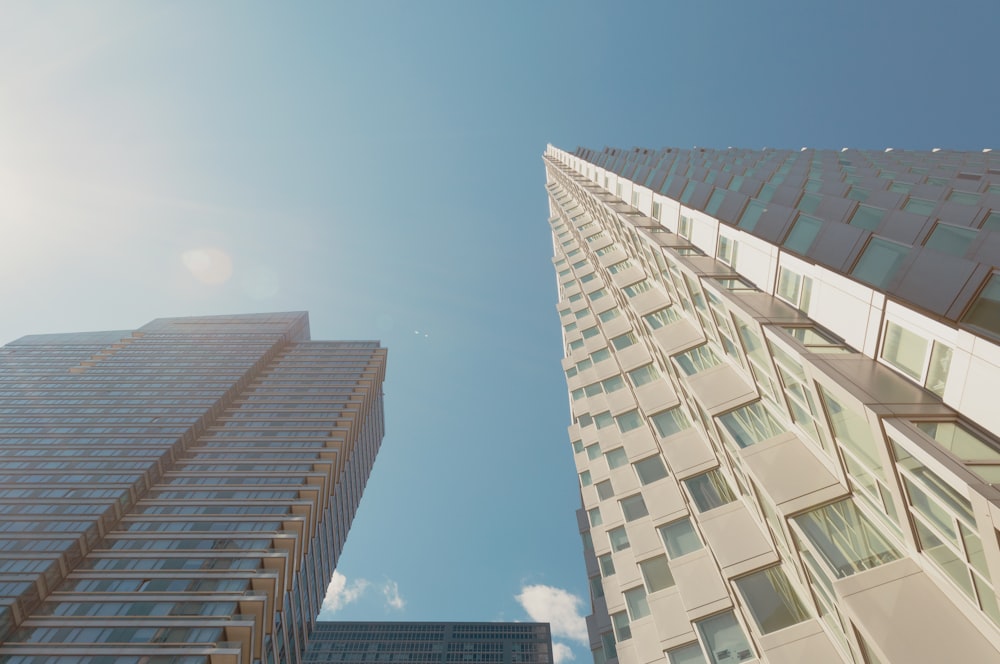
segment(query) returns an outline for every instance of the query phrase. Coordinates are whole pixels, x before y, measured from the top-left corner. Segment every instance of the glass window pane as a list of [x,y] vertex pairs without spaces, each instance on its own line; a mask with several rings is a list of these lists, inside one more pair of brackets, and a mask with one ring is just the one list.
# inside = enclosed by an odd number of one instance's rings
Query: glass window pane
[[623,611],[611,615],[612,622],[616,638],[618,642],[622,642],[631,638],[631,632],[627,613]]
[[640,562],[639,566],[645,582],[647,591],[651,593],[674,586],[675,582],[669,567],[666,556],[662,555]]
[[952,357],[952,348],[939,342],[934,342],[925,384],[928,390],[942,398],[945,390]]
[[719,417],[720,421],[731,435],[738,446],[744,448],[779,435],[785,431],[773,418],[762,403],[758,401]]
[[610,468],[614,469],[626,465],[628,462],[628,458],[624,448],[619,447],[609,451],[606,455],[607,462]]
[[641,484],[645,485],[654,482],[667,476],[667,471],[663,462],[659,456],[653,456],[637,462],[634,465]]
[[753,659],[755,655],[749,644],[743,631],[732,612],[726,612],[698,622],[696,624],[707,648],[710,662],[714,664],[728,664]]
[[620,526],[609,531],[609,538],[613,552],[618,552],[629,548],[630,544],[624,527]]
[[877,207],[865,205],[859,205],[849,223],[867,230],[874,231],[878,228],[885,214],[886,210]]
[[916,198],[911,197],[903,207],[903,209],[917,214],[930,215],[936,206],[936,202],[934,201]]
[[926,246],[941,252],[957,256],[963,256],[977,236],[977,230],[952,226],[944,224],[938,224],[925,242]]
[[740,219],[738,226],[747,231],[752,231],[755,227],[760,217],[767,209],[765,204],[756,200],[750,200]]
[[928,347],[928,341],[922,337],[892,322],[887,322],[885,336],[883,345],[882,358],[915,380],[921,381]]
[[611,554],[604,554],[598,557],[599,566],[603,577],[609,577],[615,574],[615,568],[613,562],[613,558]]
[[628,611],[632,621],[640,619],[649,615],[650,611],[646,597],[645,587],[639,586],[638,587],[623,591],[623,593]]
[[706,660],[699,644],[697,642],[667,651],[669,664],[706,664]]
[[962,321],[1000,338],[1000,275],[993,275],[983,290],[976,299],[967,314],[963,317]]
[[809,615],[780,567],[773,567],[736,580],[736,585],[743,596],[751,614],[762,634],[767,634],[790,626],[808,619]]
[[648,515],[648,509],[641,494],[636,494],[620,500],[620,502],[623,514],[626,522],[630,522]]
[[689,518],[682,519],[665,525],[658,528],[669,556],[672,559],[702,549],[702,543]]
[[615,417],[619,429],[621,433],[626,433],[637,429],[641,427],[643,423],[642,417],[638,410],[631,410]]
[[595,485],[599,499],[603,500],[607,500],[614,497],[614,491],[610,480],[604,480],[599,482]]
[[778,282],[777,293],[780,297],[792,303],[797,306],[800,292],[801,276],[785,268],[781,268]]
[[650,418],[657,432],[661,438],[665,438],[690,427],[688,419],[680,407],[678,407],[655,414]]
[[948,450],[964,461],[1000,461],[1000,450],[984,438],[957,422],[916,422],[916,426],[931,437],[942,447]]
[[656,380],[660,376],[652,364],[648,364],[628,372],[629,378],[636,387],[640,387]]
[[597,458],[601,456],[601,452],[599,444],[594,444],[586,447],[588,459],[592,460]]
[[911,249],[911,247],[879,238],[872,238],[851,273],[855,277],[878,288],[882,288],[887,284]]
[[786,248],[801,254],[806,254],[822,227],[822,222],[818,219],[802,214],[800,214],[783,244]]
[[822,557],[838,578],[843,578],[881,565],[900,558],[899,553],[856,507],[850,498],[815,510],[794,518],[813,547]]
[[714,470],[703,474],[695,476],[684,481],[687,488],[699,512],[703,512],[719,507],[735,500],[735,496],[720,471]]

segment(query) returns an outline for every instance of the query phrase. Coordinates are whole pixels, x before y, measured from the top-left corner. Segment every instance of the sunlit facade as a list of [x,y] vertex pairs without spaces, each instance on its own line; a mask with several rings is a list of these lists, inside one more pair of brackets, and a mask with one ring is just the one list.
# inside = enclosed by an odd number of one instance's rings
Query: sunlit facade
[[27,336],[0,349],[0,661],[11,663],[215,664],[300,661],[383,435],[382,392],[386,353],[377,342],[310,341],[307,313],[158,319],[134,331]]
[[950,152],[697,149],[566,151],[550,146],[544,155],[572,420],[569,431],[583,501],[579,516],[594,610],[588,622],[595,662],[695,664],[865,662],[869,664],[1000,661],[1000,544],[1000,401],[1000,154]]
[[369,664],[375,662],[402,664],[553,664],[553,652],[549,625],[545,623],[514,623],[492,622],[483,623],[449,622],[318,622],[312,636],[312,640],[303,660],[306,664]]

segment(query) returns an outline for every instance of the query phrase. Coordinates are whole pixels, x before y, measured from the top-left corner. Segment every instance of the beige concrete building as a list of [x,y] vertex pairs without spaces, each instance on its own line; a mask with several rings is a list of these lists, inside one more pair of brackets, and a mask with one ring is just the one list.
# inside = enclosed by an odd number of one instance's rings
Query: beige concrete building
[[383,436],[382,384],[387,352],[376,342],[310,341],[307,313],[288,313],[158,319],[136,330],[27,336],[0,349],[0,659],[11,664],[244,664],[300,661]]
[[594,613],[587,619],[596,663],[840,663],[896,664],[1000,661],[1000,543],[1000,272],[1000,154],[938,151],[617,150],[565,152],[550,145],[544,154],[572,419],[570,430],[583,504],[579,513]]

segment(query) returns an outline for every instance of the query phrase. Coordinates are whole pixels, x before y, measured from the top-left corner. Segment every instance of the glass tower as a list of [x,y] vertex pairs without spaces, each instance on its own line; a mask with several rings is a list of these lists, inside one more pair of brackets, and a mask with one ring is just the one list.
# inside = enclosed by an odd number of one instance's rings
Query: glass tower
[[1000,410],[996,396],[1000,376],[1000,155],[989,153],[829,150],[581,149],[571,153],[549,146],[544,155],[572,423],[569,430],[583,501],[579,514],[594,613],[587,620],[595,662],[679,664],[1000,661],[1000,530]]
[[367,664],[373,662],[388,662],[408,664],[553,664],[553,653],[550,630],[548,623],[498,623],[398,622],[318,622],[303,661],[309,664]]
[[376,342],[310,342],[307,313],[158,319],[134,331],[27,336],[0,349],[0,658],[5,662],[210,663],[299,662],[383,436],[382,383],[387,352]]

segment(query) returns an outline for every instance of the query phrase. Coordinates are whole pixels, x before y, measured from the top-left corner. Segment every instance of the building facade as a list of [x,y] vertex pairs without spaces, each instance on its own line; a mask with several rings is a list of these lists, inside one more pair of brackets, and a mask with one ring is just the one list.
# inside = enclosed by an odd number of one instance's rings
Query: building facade
[[871,664],[1000,661],[1000,544],[1000,400],[1000,154],[938,151],[617,150],[567,152],[550,146],[544,154],[572,421],[570,432],[583,506],[578,513],[594,609],[587,621],[596,663],[864,662]]
[[376,342],[310,341],[306,313],[158,319],[134,331],[27,336],[0,349],[0,661],[11,663],[206,663],[299,662],[383,436],[382,384],[387,352]]
[[310,664],[371,664],[375,662],[413,664],[553,664],[553,652],[549,625],[545,623],[510,623],[392,622],[331,622],[317,622],[303,661]]

